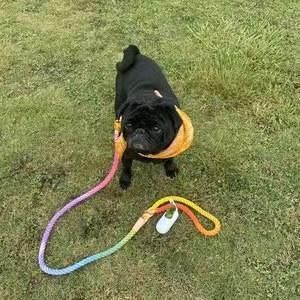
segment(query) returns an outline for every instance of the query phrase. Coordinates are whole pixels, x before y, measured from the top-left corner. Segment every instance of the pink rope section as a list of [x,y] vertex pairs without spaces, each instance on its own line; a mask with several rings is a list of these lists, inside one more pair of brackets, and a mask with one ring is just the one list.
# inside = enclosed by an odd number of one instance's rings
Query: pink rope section
[[47,273],[48,268],[45,261],[45,253],[48,242],[52,231],[55,226],[58,222],[61,217],[75,207],[83,203],[103,189],[110,183],[118,169],[119,163],[120,162],[119,155],[115,152],[112,165],[110,170],[106,176],[101,182],[91,189],[83,194],[72,200],[68,203],[62,208],[55,213],[49,222],[45,230],[40,244],[38,261],[41,269]]

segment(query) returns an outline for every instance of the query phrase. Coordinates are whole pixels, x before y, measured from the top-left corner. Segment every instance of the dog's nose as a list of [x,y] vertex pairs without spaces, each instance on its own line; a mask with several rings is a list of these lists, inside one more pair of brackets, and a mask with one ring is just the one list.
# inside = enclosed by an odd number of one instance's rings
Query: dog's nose
[[142,128],[138,128],[135,130],[135,134],[144,134],[145,132],[146,131]]

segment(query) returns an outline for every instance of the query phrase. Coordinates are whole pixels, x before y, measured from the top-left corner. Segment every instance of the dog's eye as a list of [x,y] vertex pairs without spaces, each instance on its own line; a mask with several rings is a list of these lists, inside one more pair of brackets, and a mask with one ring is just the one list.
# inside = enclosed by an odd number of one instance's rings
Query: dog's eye
[[131,129],[132,128],[132,124],[130,123],[126,123],[125,126],[126,129]]
[[154,126],[153,129],[153,131],[158,132],[162,131],[161,130],[158,126]]

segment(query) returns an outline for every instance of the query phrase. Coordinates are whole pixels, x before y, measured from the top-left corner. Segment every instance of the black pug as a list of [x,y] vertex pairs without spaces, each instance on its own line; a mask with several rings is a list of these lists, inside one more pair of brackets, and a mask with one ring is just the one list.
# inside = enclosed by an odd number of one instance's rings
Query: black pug
[[[179,107],[178,100],[167,81],[160,67],[151,59],[141,54],[138,48],[133,45],[129,45],[124,51],[123,60],[116,64],[117,73],[116,80],[116,89],[115,108],[116,118],[118,119],[122,116],[121,130],[127,143],[127,147],[122,158],[123,168],[119,182],[122,189],[126,189],[131,185],[132,171],[131,171],[133,159],[145,161],[154,161],[154,159],[146,158],[138,154],[156,154],[167,148],[175,138],[182,123],[182,121],[175,109],[175,105]],[[169,159],[156,159],[155,161],[163,163],[167,177],[175,177],[178,172],[178,169],[172,157]]]

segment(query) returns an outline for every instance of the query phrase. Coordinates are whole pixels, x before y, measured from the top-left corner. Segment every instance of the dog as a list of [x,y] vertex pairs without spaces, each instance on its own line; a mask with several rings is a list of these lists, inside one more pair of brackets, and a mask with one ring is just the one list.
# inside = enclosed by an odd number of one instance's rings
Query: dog
[[182,121],[174,106],[179,107],[179,102],[162,71],[160,67],[151,59],[141,53],[137,46],[133,45],[129,45],[123,52],[123,59],[116,64],[117,73],[116,78],[115,111],[116,119],[121,118],[121,131],[127,143],[127,146],[122,158],[122,172],[119,181],[120,187],[125,190],[130,186],[132,178],[132,166],[133,160],[140,160],[146,162],[156,162],[163,163],[166,175],[172,178],[176,176],[179,171],[174,161],[173,157],[165,159],[158,159],[147,158],[147,155],[160,153],[170,145],[176,136],[181,125]]

